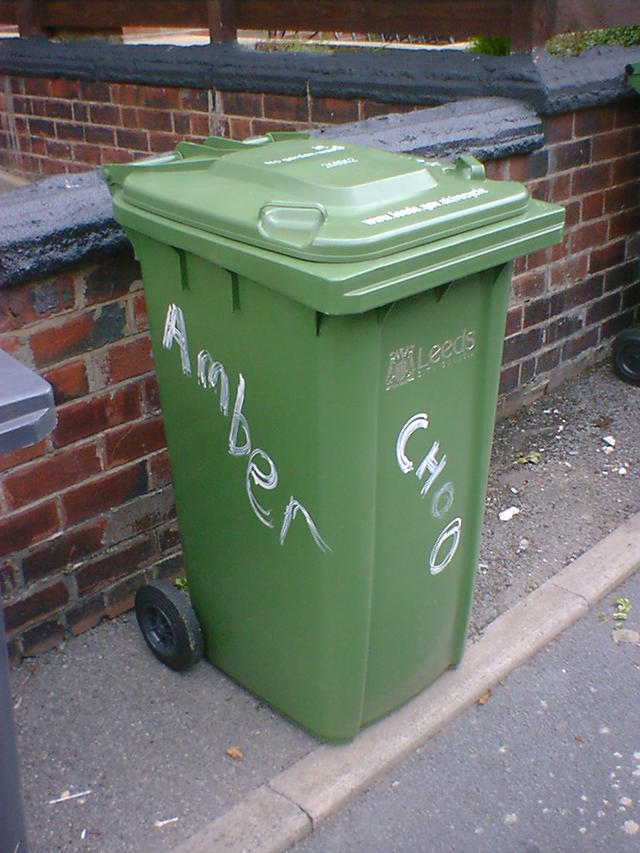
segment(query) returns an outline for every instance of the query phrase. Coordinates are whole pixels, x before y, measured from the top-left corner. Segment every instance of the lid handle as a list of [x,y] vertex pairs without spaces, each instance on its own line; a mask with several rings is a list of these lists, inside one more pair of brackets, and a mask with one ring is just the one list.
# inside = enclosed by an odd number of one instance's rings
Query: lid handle
[[324,206],[318,203],[286,202],[272,201],[262,207],[259,213],[257,226],[260,234],[267,239],[284,245],[300,249],[308,246],[312,243],[320,229],[327,219],[327,212]]
[[463,154],[458,156],[456,163],[456,170],[461,173],[464,177],[470,180],[481,180],[485,179],[485,170],[483,164],[470,154]]

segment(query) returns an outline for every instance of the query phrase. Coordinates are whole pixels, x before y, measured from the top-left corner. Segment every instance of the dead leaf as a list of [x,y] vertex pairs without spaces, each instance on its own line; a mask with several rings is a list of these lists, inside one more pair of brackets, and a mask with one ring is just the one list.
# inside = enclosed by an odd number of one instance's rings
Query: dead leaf
[[485,704],[488,701],[492,694],[492,690],[489,690],[484,694],[477,700],[477,704],[481,706]]
[[[640,645],[640,632],[630,629],[620,628],[612,633],[614,641],[617,645],[622,644]],[[614,614],[614,620],[618,615],[619,614]]]
[[584,742],[585,740],[584,736],[580,735],[574,735],[574,739],[579,742]]
[[226,754],[232,758],[237,761],[242,761],[244,758],[244,754],[241,749],[237,746],[232,746],[226,749]]
[[607,427],[613,423],[613,418],[605,415],[598,418],[594,423],[594,427],[602,429]]

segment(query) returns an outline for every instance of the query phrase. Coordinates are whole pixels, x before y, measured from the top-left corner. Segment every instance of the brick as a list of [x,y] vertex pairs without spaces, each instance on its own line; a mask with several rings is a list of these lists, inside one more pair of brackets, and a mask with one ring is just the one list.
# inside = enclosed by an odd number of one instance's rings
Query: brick
[[624,261],[626,244],[623,238],[597,249],[593,249],[590,253],[589,266],[589,272],[594,273],[616,266]]
[[145,151],[149,151],[149,141],[147,131],[142,130],[122,129],[118,128],[116,131],[116,143],[118,147],[127,149]]
[[0,289],[0,333],[20,328],[41,319],[73,307],[75,300],[73,281],[69,276],[60,278],[33,286],[25,286]]
[[16,567],[11,561],[0,561],[0,593],[3,599],[13,596],[19,586],[19,575]]
[[574,134],[577,138],[585,136],[589,137],[609,131],[614,127],[615,121],[615,108],[608,106],[602,106],[576,111],[574,118]]
[[571,254],[575,254],[585,250],[600,246],[606,242],[607,237],[608,223],[601,220],[588,223],[578,227],[569,235],[569,246]]
[[109,103],[110,97],[109,84],[101,82],[80,81],[79,95],[81,100],[98,102]]
[[134,106],[140,103],[141,99],[138,92],[138,86],[134,84],[122,83],[112,83],[110,86],[110,102],[121,105],[127,105]]
[[579,337],[567,341],[562,348],[562,362],[567,361],[574,358],[588,348],[594,347],[597,343],[598,337],[598,333],[597,329],[593,329]]
[[73,635],[77,636],[95,626],[99,624],[102,619],[105,615],[105,607],[102,595],[103,594],[99,593],[95,595],[82,600],[75,606],[66,611],[66,621],[69,628]]
[[592,325],[610,317],[618,312],[620,308],[620,291],[614,291],[596,302],[592,303],[587,310],[586,319],[586,325]]
[[583,279],[586,275],[588,267],[588,253],[568,256],[566,259],[550,264],[549,269],[549,282],[550,288],[566,287]]
[[[633,97],[628,100],[618,103],[615,109],[615,128],[632,127],[637,126],[638,120],[638,111],[637,98]],[[634,94],[629,90],[632,95]]]
[[611,165],[608,163],[600,163],[585,166],[581,168],[576,168],[572,174],[571,183],[572,195],[579,196],[598,190],[603,190],[607,188],[611,185]]
[[633,322],[634,316],[632,311],[628,311],[618,315],[602,323],[600,327],[600,340],[601,342],[617,334],[621,331],[629,326]]
[[549,181],[550,185],[549,196],[549,201],[558,202],[562,202],[569,198],[571,194],[571,175],[565,174],[560,175],[552,175]]
[[64,628],[57,619],[51,619],[43,622],[23,632],[21,636],[23,652],[25,656],[37,656],[55,647],[60,644],[64,637]]
[[616,289],[628,287],[631,283],[640,280],[640,260],[635,258],[605,272],[604,290],[608,292]]
[[521,363],[520,369],[519,384],[522,385],[526,384],[532,380],[535,374],[536,359],[533,358]]
[[137,126],[142,129],[167,132],[172,134],[174,128],[171,113],[157,109],[139,109],[137,112]]
[[514,277],[512,284],[512,291],[516,301],[522,301],[526,299],[530,299],[540,295],[546,291],[546,275],[544,270],[537,270],[537,271],[525,273]]
[[41,580],[100,550],[102,546],[106,525],[106,520],[99,519],[84,526],[65,531],[61,535],[49,540],[41,547],[30,549],[29,553],[22,559],[22,569],[26,584]]
[[135,460],[166,447],[166,442],[162,417],[157,417],[109,431],[105,440],[105,467],[108,468]]
[[182,554],[178,553],[167,557],[159,561],[149,570],[149,574],[152,574],[154,578],[172,581],[179,577],[184,577],[184,559]]
[[491,180],[509,180],[509,162],[506,158],[500,160],[488,161],[485,165],[485,169],[486,177]]
[[514,389],[518,385],[519,369],[519,365],[514,365],[502,370],[500,377],[499,390],[499,394],[505,394]]
[[68,404],[58,409],[58,423],[52,434],[52,440],[55,447],[61,447],[77,441],[128,421],[135,420],[140,417],[141,412],[139,395],[137,386],[132,384],[105,395]]
[[629,153],[630,149],[631,135],[629,130],[622,131],[614,131],[595,136],[592,141],[592,162],[596,162],[608,160],[613,160],[621,156]]
[[140,462],[134,465],[124,468],[66,492],[61,498],[64,515],[68,524],[75,524],[108,511],[146,492],[147,488],[147,477],[146,466],[144,462]]
[[165,450],[149,458],[148,464],[149,468],[150,488],[156,489],[164,487],[172,484],[170,464],[168,454]]
[[138,86],[138,105],[143,105],[147,107],[152,107],[164,110],[177,109],[181,108],[182,103],[181,89],[170,87]]
[[115,129],[113,128],[100,126],[86,126],[84,129],[84,137],[87,143],[94,145],[115,145]]
[[549,170],[552,172],[560,172],[580,166],[590,161],[591,155],[591,145],[590,140],[581,140],[581,141],[565,143],[554,146],[549,149]]
[[78,141],[83,142],[85,138],[85,130],[84,125],[70,122],[64,122],[56,121],[56,135],[59,140],[68,141]]
[[17,472],[6,476],[4,482],[4,489],[10,509],[17,509],[60,491],[99,472],[101,468],[95,445],[89,445],[58,453],[23,467]]
[[46,366],[102,346],[107,343],[116,341],[122,337],[126,320],[124,306],[118,302],[101,307],[96,311],[83,313],[55,326],[51,325],[44,330],[31,334],[30,343],[36,367]]
[[[358,104],[356,100],[351,100],[336,98],[321,98],[313,97],[311,105],[311,119],[313,122],[332,123],[344,123],[358,120]],[[265,97],[265,112],[266,110],[266,96]]]
[[640,173],[640,153],[634,153],[629,155],[617,158],[612,164],[612,171],[611,186],[632,182],[636,182]]
[[144,335],[121,344],[115,345],[108,349],[104,361],[104,371],[108,381],[115,383],[150,372],[153,368],[153,361],[151,351],[151,343],[148,336]]
[[73,144],[73,158],[75,161],[94,166],[100,164],[101,160],[100,150],[96,145],[84,144]]
[[538,355],[536,359],[536,374],[538,375],[549,371],[556,367],[560,362],[561,348],[554,348],[546,351]]
[[28,95],[32,95],[45,97],[49,97],[50,93],[50,81],[44,78],[31,77],[27,77],[23,79],[24,94]]
[[46,145],[46,152],[49,157],[67,161],[73,157],[73,150],[70,143],[64,143],[57,141],[47,140]]
[[5,605],[4,613],[6,629],[8,634],[14,633],[17,629],[25,626],[40,618],[51,614],[63,607],[69,601],[69,593],[63,582],[59,581],[16,602]]
[[[164,133],[151,130],[149,133],[149,150],[156,153],[163,153],[171,151],[178,143],[182,141],[182,137],[176,134],[170,133]],[[228,136],[228,132],[223,128],[212,128],[214,135],[224,136]]]
[[503,362],[505,364],[522,359],[532,354],[542,346],[543,340],[543,330],[536,328],[516,335],[506,339],[504,343]]
[[512,335],[521,330],[522,324],[523,311],[522,306],[518,305],[508,309],[506,321],[505,332],[504,336],[507,337]]
[[550,314],[550,298],[545,298],[525,304],[524,309],[524,328],[539,324],[547,320]]
[[541,268],[546,268],[550,260],[550,249],[543,249],[530,253],[526,257],[526,266],[527,270],[537,270]]
[[199,139],[211,135],[210,118],[209,114],[191,114],[189,118],[191,134]]
[[[233,115],[253,117],[262,117],[265,115],[264,110],[264,95],[261,93],[255,93],[232,91],[220,92],[222,103],[221,107],[223,112],[228,115]],[[198,107],[191,106],[192,109],[198,109]],[[200,107],[200,109],[208,109],[208,105],[206,108]]]
[[72,120],[73,116],[72,106],[68,101],[58,100],[46,100],[44,103],[44,113],[48,118],[53,118]]
[[628,209],[637,207],[640,203],[640,183],[637,181],[620,185],[604,191],[604,212],[610,214],[618,213]]
[[159,391],[157,380],[155,376],[151,376],[142,381],[142,398],[144,411],[148,414],[155,414],[159,413],[161,409]]
[[564,310],[569,310],[577,307],[598,297],[602,294],[604,281],[603,276],[593,276],[565,290],[563,296]]
[[640,304],[640,281],[637,281],[634,285],[625,289],[622,293],[622,297],[621,308],[624,310],[629,310],[634,308]]
[[271,94],[264,94],[264,117],[269,118],[294,122],[299,121],[305,122],[309,120],[309,107],[306,95],[302,96]]
[[557,320],[549,324],[545,331],[545,344],[552,344],[570,336],[581,330],[583,326],[583,322],[581,316],[577,315],[566,315],[561,317]]
[[[603,212],[604,196],[603,190],[600,190],[592,194],[583,196],[579,204],[580,214],[580,219],[585,222],[602,217]],[[575,222],[570,224],[576,224]]]
[[80,95],[79,80],[72,80],[59,78],[49,81],[49,95],[53,98],[61,98],[69,100],[78,99]]
[[175,520],[158,532],[159,553],[164,555],[168,552],[181,547],[181,541],[179,528],[177,520]]
[[120,110],[119,106],[107,102],[102,104],[91,104],[89,108],[90,122],[95,125],[100,125],[117,126],[121,124]]
[[609,238],[612,240],[637,233],[640,228],[640,208],[635,208],[621,212],[611,217],[609,224]]
[[11,469],[41,456],[47,451],[48,445],[48,440],[46,438],[36,444],[5,453],[0,453],[0,471]]
[[573,112],[567,113],[555,116],[546,116],[542,118],[543,133],[547,146],[557,143],[571,140],[573,136],[573,120],[574,116]]
[[108,617],[113,619],[134,608],[135,600],[135,595],[137,591],[146,581],[146,573],[142,571],[132,576],[127,577],[115,584],[104,594],[105,602],[105,612]]
[[131,253],[122,253],[112,260],[93,269],[86,276],[84,286],[84,294],[87,305],[91,305],[119,298],[127,294],[134,283],[141,280],[140,266]]
[[135,569],[139,569],[152,560],[156,553],[153,541],[149,536],[123,549],[115,551],[100,559],[85,565],[78,570],[76,577],[79,594],[83,596],[108,586],[121,578],[131,574]]
[[135,326],[137,330],[141,332],[148,330],[148,317],[145,297],[143,292],[141,292],[134,297],[133,304],[133,311]]
[[175,519],[176,513],[172,487],[166,487],[138,497],[119,507],[112,510],[109,514],[104,540],[105,545],[116,545],[167,523]]
[[55,127],[54,122],[48,119],[31,117],[28,121],[30,135],[36,136],[55,137]]
[[76,102],[72,103],[73,117],[76,122],[89,123],[89,105],[84,103]]
[[52,534],[59,528],[58,512],[54,501],[49,501],[20,513],[13,513],[7,517],[0,519],[0,555],[11,555],[26,548]]

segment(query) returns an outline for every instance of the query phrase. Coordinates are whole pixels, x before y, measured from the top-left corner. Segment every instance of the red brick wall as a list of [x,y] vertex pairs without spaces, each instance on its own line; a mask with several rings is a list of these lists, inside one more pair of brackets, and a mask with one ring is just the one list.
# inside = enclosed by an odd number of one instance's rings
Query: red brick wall
[[258,93],[228,92],[54,79],[4,77],[0,76],[0,165],[18,173],[47,175],[62,172],[86,171],[103,163],[127,161],[142,156],[169,151],[182,139],[200,140],[211,134],[241,139],[275,130],[305,130],[317,124],[353,121],[385,113],[410,110],[414,107],[368,101]]
[[636,103],[596,108],[544,119],[545,146],[535,153],[487,164],[488,176],[525,182],[535,198],[562,204],[567,212],[564,243],[517,260],[507,322],[501,381],[502,409],[510,412],[531,397],[542,393],[549,383],[556,384],[608,352],[611,338],[635,319],[640,301],[640,117]]
[[0,290],[0,346],[49,380],[54,389],[59,424],[51,434],[37,445],[0,456],[0,577],[8,636],[13,654],[36,653],[58,641],[67,630],[78,634],[106,615],[113,616],[131,607],[134,589],[148,577],[175,575],[183,569],[164,437],[138,265],[126,254],[115,260],[26,285]]
[[[0,292],[0,345],[47,377],[55,387],[59,421],[55,433],[37,446],[0,458],[0,577],[13,653],[34,653],[57,641],[66,631],[81,632],[105,615],[114,615],[131,606],[133,591],[147,577],[176,574],[181,568],[181,556],[138,269],[133,260],[123,257],[89,268]],[[533,153],[487,164],[488,177],[525,181],[535,197],[560,203],[566,207],[567,224],[564,244],[517,260],[506,327],[500,407],[506,413],[607,353],[611,337],[635,318],[640,302],[640,132],[637,105],[618,104],[544,119],[545,147]],[[273,129],[301,129],[315,122],[348,121],[391,110],[391,104],[249,93],[231,93],[26,78],[9,80],[10,105],[5,96],[0,137],[0,165],[39,174],[90,169],[99,164],[169,150],[180,139],[216,133],[240,138]]]

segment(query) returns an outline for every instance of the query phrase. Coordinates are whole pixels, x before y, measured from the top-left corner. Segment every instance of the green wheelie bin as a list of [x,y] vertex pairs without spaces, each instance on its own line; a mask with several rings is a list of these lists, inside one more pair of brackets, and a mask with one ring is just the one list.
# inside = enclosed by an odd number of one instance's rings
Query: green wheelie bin
[[[203,633],[206,657],[231,677],[322,739],[341,742],[417,693],[461,658],[474,584],[513,258],[561,240],[564,209],[531,199],[522,184],[486,180],[482,165],[467,155],[448,165],[300,134],[273,134],[240,142],[211,138],[202,144],[180,143],[171,155],[134,164],[104,167],[117,219],[129,235],[141,264],[190,595]],[[172,644],[171,633],[151,621],[152,649]]]

